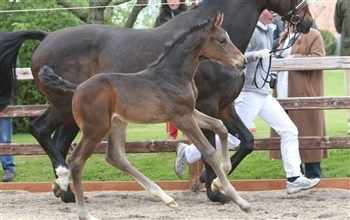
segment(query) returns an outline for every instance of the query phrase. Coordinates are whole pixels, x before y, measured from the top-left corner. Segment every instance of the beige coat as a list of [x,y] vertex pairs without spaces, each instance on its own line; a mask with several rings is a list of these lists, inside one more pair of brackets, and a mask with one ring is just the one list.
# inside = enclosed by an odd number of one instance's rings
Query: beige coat
[[[313,71],[290,71],[288,77],[288,97],[305,97],[322,96],[324,95],[323,72],[322,70],[317,70]],[[299,136],[326,136],[324,112],[323,110],[289,110],[288,114],[297,127],[298,128]],[[308,34],[300,34],[300,35],[295,42],[290,53],[296,57],[320,57],[325,56],[324,43],[321,34],[315,29],[311,29]],[[323,158],[328,156],[326,150],[300,150],[301,159],[303,163],[321,162]],[[270,151],[270,158],[281,158],[280,151],[275,151]],[[274,137],[279,136],[271,129],[271,136]],[[276,90],[274,91],[274,96],[277,97]],[[288,32],[283,32],[281,39],[283,39],[283,35]]]

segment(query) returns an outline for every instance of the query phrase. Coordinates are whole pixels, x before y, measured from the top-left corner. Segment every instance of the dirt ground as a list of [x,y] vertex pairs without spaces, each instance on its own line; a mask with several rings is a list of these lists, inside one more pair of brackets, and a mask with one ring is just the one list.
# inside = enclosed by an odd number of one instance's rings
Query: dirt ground
[[[247,192],[239,192],[239,194],[251,204],[253,212],[248,214],[240,210],[238,206],[233,203],[223,205],[209,201],[204,191],[197,192],[187,191],[167,191],[167,193],[175,199],[179,206],[178,208],[169,208],[160,201],[150,197],[150,195],[144,191],[131,192],[119,191],[110,191],[86,192],[88,210],[94,217],[102,219],[133,219],[137,220],[144,219],[218,219],[222,220],[227,219],[313,219],[350,219],[350,191],[339,189],[319,189],[317,188],[291,195],[287,195],[284,190]],[[0,191],[1,210],[0,219],[5,220],[54,220],[63,219],[67,220],[78,219],[76,215],[76,208],[75,204],[64,204],[60,199],[56,199],[52,193],[31,193],[24,191]]]

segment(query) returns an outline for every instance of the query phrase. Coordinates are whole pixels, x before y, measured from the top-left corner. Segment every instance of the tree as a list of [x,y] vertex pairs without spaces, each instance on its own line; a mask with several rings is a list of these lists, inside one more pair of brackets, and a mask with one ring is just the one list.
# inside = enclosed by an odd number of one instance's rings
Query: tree
[[[39,2],[35,1],[31,1],[9,2],[9,0],[0,0],[0,10],[5,12],[0,13],[0,32],[9,31],[14,31],[32,29],[38,29],[50,32],[67,27],[76,26],[84,23],[66,10],[56,10],[50,11],[46,10],[34,10],[37,9],[50,9],[57,8],[57,4],[54,0],[50,0]],[[13,104],[16,105],[39,104],[43,104],[47,103],[47,100],[38,89],[33,80],[28,81],[19,81],[19,87],[18,92]],[[21,47],[19,53],[20,63],[21,67],[30,67],[30,59],[39,43],[38,41],[26,41]],[[13,123],[13,133],[26,133],[32,118],[14,118]]]
[[[105,24],[107,20],[111,17],[112,11],[107,9],[111,8],[110,7],[119,5],[133,0],[89,0],[89,9],[83,7],[87,5],[77,3],[73,3],[69,0],[56,0],[57,4],[68,9],[72,13],[82,21],[89,24]],[[127,22],[123,27],[132,28],[138,16],[142,9],[146,7],[148,3],[148,0],[137,0],[131,12],[128,17]]]
[[[132,27],[135,23],[139,14],[148,4],[148,0],[89,0],[73,1],[79,3],[74,3],[70,0],[48,0],[44,1],[6,0],[0,0],[0,32],[9,31],[14,31],[32,29],[36,29],[51,32],[59,29],[90,23],[116,25],[114,21],[120,20],[124,23],[118,23],[119,26]],[[42,95],[33,81],[20,81],[18,93],[13,104],[17,105],[36,104],[43,104],[47,103],[47,99]],[[30,59],[39,42],[35,41],[26,41],[19,51],[19,55],[21,67],[30,67]],[[27,133],[28,125],[31,118],[15,118],[13,122],[14,133]],[[120,7],[114,7],[127,2],[135,2],[131,10],[129,7],[124,8]],[[122,19],[116,19],[116,15],[117,17]]]

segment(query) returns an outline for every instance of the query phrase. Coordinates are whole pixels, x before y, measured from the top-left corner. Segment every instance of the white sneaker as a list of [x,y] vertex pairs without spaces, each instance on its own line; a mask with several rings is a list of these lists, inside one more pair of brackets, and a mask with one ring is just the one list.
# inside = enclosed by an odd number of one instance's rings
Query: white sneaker
[[176,150],[177,157],[175,161],[174,168],[175,172],[179,178],[182,178],[184,174],[185,169],[188,164],[188,163],[185,156],[185,149],[187,146],[187,144],[181,143],[180,142],[177,146],[177,152]]
[[300,192],[302,190],[306,190],[311,188],[317,185],[320,181],[320,179],[318,178],[313,179],[309,179],[304,176],[301,176],[298,178],[293,182],[289,182],[288,180],[286,186],[287,194],[292,194]]

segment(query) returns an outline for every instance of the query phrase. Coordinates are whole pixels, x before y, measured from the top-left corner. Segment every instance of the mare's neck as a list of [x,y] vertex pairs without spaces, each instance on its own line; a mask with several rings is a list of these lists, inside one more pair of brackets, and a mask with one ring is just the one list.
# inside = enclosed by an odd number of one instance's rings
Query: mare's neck
[[[232,41],[242,53],[244,53],[255,28],[261,12],[264,8],[265,1],[259,0],[249,0],[244,1],[240,0],[222,1],[212,0],[208,0],[204,2],[197,8],[193,10],[179,15],[169,20],[166,24],[162,25],[159,31],[163,33],[167,36],[182,29],[186,26],[214,16],[218,10],[224,12],[224,20],[222,26],[222,28],[226,30]],[[246,16],[249,15],[249,18]]]

